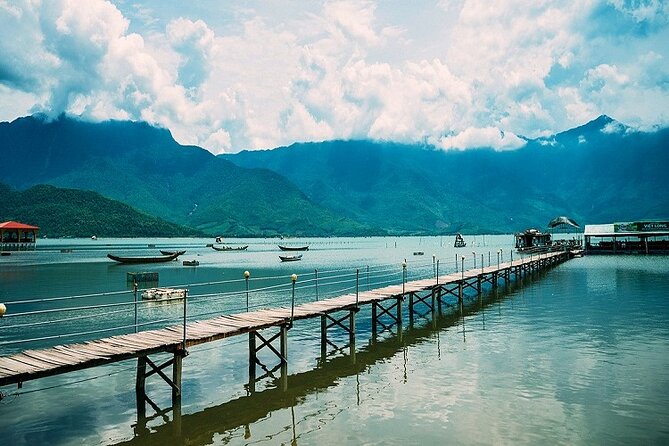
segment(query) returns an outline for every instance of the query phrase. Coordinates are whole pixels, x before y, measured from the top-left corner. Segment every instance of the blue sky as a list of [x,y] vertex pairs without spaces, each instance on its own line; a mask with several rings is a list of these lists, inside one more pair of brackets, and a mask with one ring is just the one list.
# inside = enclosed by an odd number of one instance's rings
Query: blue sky
[[169,128],[180,143],[200,145],[215,153],[274,147],[298,141],[365,138],[410,142],[427,141],[445,149],[491,146],[503,151],[523,145],[519,136],[536,137],[568,129],[605,114],[634,127],[644,129],[669,125],[669,3],[661,0],[542,0],[338,1],[247,1],[25,0],[0,0],[0,121],[39,112],[54,116],[64,112],[92,120],[119,119],[144,120]]

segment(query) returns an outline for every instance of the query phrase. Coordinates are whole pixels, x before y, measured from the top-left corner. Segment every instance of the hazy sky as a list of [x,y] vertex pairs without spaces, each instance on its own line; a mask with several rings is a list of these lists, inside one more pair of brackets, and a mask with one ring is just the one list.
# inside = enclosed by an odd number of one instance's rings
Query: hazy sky
[[169,128],[180,143],[201,145],[215,153],[252,148],[269,148],[294,142],[347,138],[369,138],[408,142],[427,141],[446,148],[490,145],[503,150],[522,144],[516,135],[535,137],[564,130],[605,114],[627,124],[643,128],[669,125],[669,1],[660,0],[572,0],[311,1],[43,0],[0,0],[0,121],[41,111],[53,116],[65,112],[93,120],[114,119],[145,120]]

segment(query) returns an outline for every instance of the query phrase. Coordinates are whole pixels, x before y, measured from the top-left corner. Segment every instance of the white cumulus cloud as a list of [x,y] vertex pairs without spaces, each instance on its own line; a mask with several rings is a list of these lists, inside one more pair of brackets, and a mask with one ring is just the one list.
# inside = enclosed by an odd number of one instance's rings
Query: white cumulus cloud
[[669,7],[661,0],[568,0],[560,3],[531,0],[462,0],[422,2],[420,8],[396,2],[333,0],[296,5],[289,1],[207,4],[192,8],[179,4],[101,0],[0,1],[0,120],[39,111],[54,115],[66,112],[97,120],[113,118],[143,120],[169,128],[180,143],[201,145],[213,152],[272,147],[303,141],[342,138],[367,138],[405,142],[430,141],[445,149],[489,146],[502,151],[522,146],[524,137],[546,136],[605,114],[637,128],[669,125]]

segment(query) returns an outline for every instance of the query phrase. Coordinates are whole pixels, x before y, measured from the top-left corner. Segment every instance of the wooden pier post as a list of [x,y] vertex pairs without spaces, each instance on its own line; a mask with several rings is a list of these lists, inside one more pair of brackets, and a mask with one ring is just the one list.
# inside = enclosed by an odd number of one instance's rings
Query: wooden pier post
[[372,304],[372,319],[371,323],[372,327],[372,336],[374,340],[377,336],[377,306],[378,304],[375,300]]
[[250,393],[255,393],[256,373],[257,356],[256,339],[255,332],[249,332],[249,367],[248,371],[249,373],[249,377],[248,388]]
[[[288,350],[287,337],[289,325],[282,325],[280,330],[280,342],[281,364],[281,387],[283,391],[286,391],[288,386],[288,367],[287,354]],[[292,327],[292,319],[290,325]]]
[[136,387],[136,398],[138,418],[138,425],[141,419],[145,424],[146,418],[146,393],[145,389],[146,375],[146,356],[141,356],[137,358]]
[[176,405],[181,405],[182,385],[182,360],[184,355],[184,351],[178,350],[174,352],[173,358],[174,360],[172,367],[172,381],[174,385],[172,388],[172,405],[173,409]]

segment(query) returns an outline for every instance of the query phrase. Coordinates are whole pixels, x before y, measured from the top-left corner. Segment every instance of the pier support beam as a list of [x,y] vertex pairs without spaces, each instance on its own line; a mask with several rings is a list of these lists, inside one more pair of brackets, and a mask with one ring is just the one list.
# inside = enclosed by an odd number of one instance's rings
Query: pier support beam
[[[381,326],[382,331],[389,330],[394,325],[398,325],[398,332],[400,332],[402,327],[402,304],[403,296],[400,295],[396,298],[387,300],[393,302],[390,306],[384,307],[383,303],[375,300],[372,304],[372,332],[374,337],[376,337],[378,330],[377,326]],[[385,316],[391,320],[388,324],[384,323],[381,319]],[[395,314],[391,313],[394,308]]]
[[[281,389],[287,390],[287,374],[288,370],[287,365],[287,334],[291,324],[284,324],[279,327],[279,332],[270,338],[266,338],[257,331],[253,331],[249,333],[249,381],[248,388],[251,393],[255,392],[255,383],[258,381],[268,377],[277,378],[274,374],[277,370],[280,370]],[[279,360],[279,364],[270,369],[258,359],[258,352],[264,348],[266,348],[273,353]],[[257,378],[256,374],[256,366],[260,366],[265,373]],[[272,343],[279,339],[279,350]]]
[[[329,345],[337,351],[342,351],[347,345],[349,348],[349,354],[353,357],[355,353],[355,314],[359,311],[358,307],[347,310],[349,313],[339,318],[332,317],[330,314],[325,314],[321,315],[321,360],[324,361],[327,354],[327,346]],[[349,343],[343,347],[338,346],[328,339],[327,334],[327,330],[334,327],[338,327],[344,330],[349,336]],[[348,327],[343,323],[348,319]],[[373,308],[373,313],[375,313],[375,308]]]
[[[157,416],[164,416],[172,410],[173,416],[174,428],[180,433],[181,421],[182,367],[182,363],[183,357],[187,355],[185,350],[181,349],[174,351],[172,358],[161,365],[157,365],[147,356],[142,356],[138,357],[136,378],[136,399],[138,419],[137,424],[138,431],[146,428],[146,404],[148,403],[153,409]],[[155,374],[159,376],[172,388],[171,399],[171,406],[166,409],[161,409],[146,393],[146,379]],[[171,366],[172,368],[172,374],[171,379],[163,370]],[[147,365],[150,369],[147,373]]]

